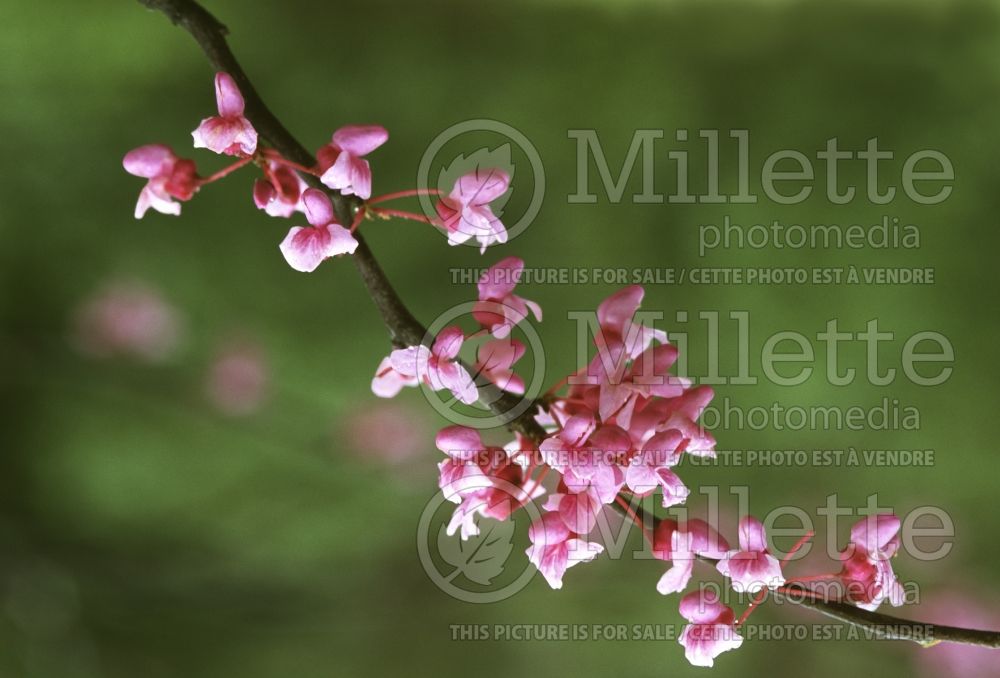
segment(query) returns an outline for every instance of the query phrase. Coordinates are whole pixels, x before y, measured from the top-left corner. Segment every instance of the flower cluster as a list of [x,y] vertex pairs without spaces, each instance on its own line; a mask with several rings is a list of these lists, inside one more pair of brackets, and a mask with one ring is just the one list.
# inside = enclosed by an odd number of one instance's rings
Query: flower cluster
[[[680,598],[679,612],[688,622],[679,639],[691,664],[710,667],[718,655],[741,645],[740,627],[769,591],[817,596],[814,581],[838,585],[837,599],[871,611],[885,601],[899,606],[905,597],[889,561],[899,548],[900,520],[892,515],[872,515],[855,524],[838,573],[786,578],[784,568],[791,556],[813,535],[809,531],[781,561],[771,552],[761,520],[743,515],[736,526],[738,548],[732,548],[717,526],[698,518],[645,520],[635,508],[641,499],[655,496],[663,509],[685,504],[691,490],[677,472],[686,457],[715,457],[715,439],[697,422],[715,394],[711,388],[671,374],[679,353],[664,331],[642,322],[637,314],[645,293],[637,284],[613,293],[595,309],[594,357],[541,395],[531,392],[515,368],[527,349],[513,334],[527,322],[543,320],[540,305],[515,293],[526,264],[509,256],[483,272],[470,315],[476,326],[468,332],[453,323],[420,344],[399,347],[381,360],[370,386],[377,397],[392,398],[409,386],[442,391],[464,405],[496,401],[496,391],[515,401],[528,398],[531,436],[519,434],[505,446],[485,444],[477,430],[453,425],[438,432],[435,445],[445,456],[438,465],[440,490],[455,506],[445,532],[467,541],[480,533],[481,520],[505,520],[547,494],[528,531],[527,557],[553,589],[560,589],[568,567],[595,559],[604,549],[592,535],[612,506],[631,518],[642,531],[655,558],[671,564],[654,585],[661,595],[685,592],[700,561],[724,576],[733,592],[755,596],[741,617],[702,586]],[[255,206],[272,217],[289,218],[300,212],[308,225],[293,226],[278,246],[288,264],[297,271],[314,272],[326,259],[355,253],[360,244],[355,231],[366,217],[399,217],[440,228],[452,246],[474,240],[481,250],[507,240],[507,229],[490,206],[509,189],[510,177],[502,171],[481,168],[460,177],[450,192],[414,189],[372,197],[373,176],[367,157],[388,141],[388,131],[377,125],[349,125],[336,130],[308,168],[261,144],[236,81],[224,72],[214,79],[218,115],[205,118],[192,134],[195,147],[238,158],[233,164],[203,178],[194,164],[160,143],[133,149],[122,160],[127,172],[146,179],[134,213],[140,219],[150,209],[175,216],[201,187],[252,163],[263,172],[251,191]],[[215,391],[231,411],[249,411],[255,406],[264,376],[247,356],[237,356],[220,367]],[[420,195],[438,196],[434,217],[385,208],[383,202]],[[134,328],[124,327],[108,343],[116,347],[137,344]],[[100,307],[88,314],[99,319],[116,311]],[[239,386],[240,398],[229,398],[230,382]],[[475,341],[480,339],[473,356],[461,357]],[[125,303],[148,306],[144,300],[125,299]]]
[[[553,589],[560,589],[568,567],[595,559],[604,549],[592,536],[610,505],[620,509],[646,529],[634,508],[638,500],[655,494],[664,508],[683,504],[691,491],[676,472],[685,455],[714,457],[716,440],[697,422],[714,395],[712,390],[669,373],[679,354],[664,332],[635,320],[645,292],[635,285],[609,296],[596,310],[595,354],[591,360],[536,401],[542,405],[534,419],[547,433],[537,444],[520,435],[504,447],[484,445],[477,430],[453,425],[439,432],[436,446],[447,456],[439,465],[439,488],[456,506],[446,531],[466,540],[480,533],[480,519],[507,519],[519,508],[548,493],[541,505],[542,515],[530,525],[527,557]],[[653,556],[671,564],[655,585],[661,595],[685,592],[700,560],[726,577],[733,592],[757,596],[741,618],[702,588],[681,597],[680,612],[689,622],[679,639],[691,664],[709,667],[720,653],[741,646],[740,626],[769,590],[812,595],[812,582],[821,580],[841,586],[840,598],[872,610],[884,600],[901,605],[902,591],[887,560],[897,548],[899,520],[891,515],[872,516],[855,525],[840,573],[786,579],[781,561],[771,553],[762,521],[748,515],[738,520],[736,548],[711,524],[701,519],[659,519],[647,537]],[[512,336],[513,330],[533,316],[540,321],[541,308],[515,293],[525,262],[509,256],[488,269],[480,279],[472,316],[478,326],[467,335],[457,326],[446,327],[429,344],[397,349],[380,363],[371,386],[376,395],[393,398],[403,387],[424,385],[435,391],[448,391],[464,404],[476,402],[478,385],[460,360],[463,342],[486,335],[474,364],[480,383],[490,382],[511,394],[524,394],[526,381],[512,369],[524,352],[524,345]],[[547,489],[542,482],[551,471],[553,481]]]
[[[309,225],[293,226],[278,246],[289,266],[300,272],[313,272],[325,259],[353,253],[359,245],[354,233],[363,219],[370,216],[397,217],[424,222],[441,229],[452,246],[475,238],[483,252],[489,244],[507,242],[506,229],[489,205],[507,191],[510,177],[498,170],[477,169],[459,178],[449,195],[440,195],[438,191],[417,189],[372,198],[372,170],[366,157],[388,141],[388,131],[379,125],[348,125],[335,130],[329,143],[316,150],[314,165],[307,167],[282,156],[276,149],[262,147],[257,130],[245,114],[246,104],[235,78],[222,71],[215,76],[216,115],[205,118],[192,133],[194,147],[237,158],[234,163],[206,177],[198,175],[195,161],[177,156],[166,144],[149,144],[129,151],[122,160],[125,171],[147,180],[135,207],[135,218],[142,218],[150,208],[163,214],[180,215],[182,202],[190,200],[200,188],[252,163],[259,168],[263,176],[254,182],[252,194],[254,204],[271,217],[290,218],[297,212],[304,215]],[[375,206],[386,201],[422,194],[439,195],[436,211],[440,219]],[[324,187],[343,196],[353,196],[350,224],[342,224]]]

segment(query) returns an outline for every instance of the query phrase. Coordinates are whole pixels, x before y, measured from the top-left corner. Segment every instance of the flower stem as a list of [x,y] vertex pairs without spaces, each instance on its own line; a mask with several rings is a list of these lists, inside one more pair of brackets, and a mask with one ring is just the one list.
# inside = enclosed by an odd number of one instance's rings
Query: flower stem
[[426,195],[441,195],[441,191],[434,189],[410,189],[386,194],[373,197],[366,202],[371,205],[407,197]]
[[217,181],[225,177],[253,161],[253,156],[248,156],[224,168],[205,178],[199,179],[199,185],[203,185]]

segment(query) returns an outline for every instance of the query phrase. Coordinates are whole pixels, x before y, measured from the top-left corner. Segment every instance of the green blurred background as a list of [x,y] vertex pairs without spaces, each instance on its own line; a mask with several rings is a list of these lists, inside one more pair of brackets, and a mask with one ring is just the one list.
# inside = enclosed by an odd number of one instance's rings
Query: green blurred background
[[[57,677],[459,675],[694,675],[675,642],[453,642],[450,624],[677,623],[676,601],[655,594],[660,563],[603,560],[569,571],[563,591],[551,591],[538,576],[523,592],[493,606],[462,604],[439,591],[423,572],[415,548],[417,518],[436,487],[435,416],[414,390],[387,405],[370,394],[367,383],[390,344],[349,262],[329,262],[310,276],[291,271],[275,249],[287,227],[253,208],[248,175],[205,188],[177,219],[152,213],[139,223],[131,216],[140,181],[121,171],[121,155],[134,146],[161,140],[213,171],[222,160],[190,149],[189,131],[212,110],[211,70],[189,36],[134,2],[6,3],[0,10],[0,122],[5,171],[0,184],[3,456],[0,531],[0,675]],[[943,332],[956,348],[956,372],[942,387],[830,385],[818,374],[799,388],[719,386],[734,405],[878,404],[884,396],[921,409],[920,431],[715,431],[722,449],[935,449],[934,467],[864,468],[731,467],[687,470],[688,483],[749,484],[755,513],[788,503],[812,513],[835,491],[845,505],[862,505],[871,492],[902,513],[923,503],[942,507],[956,520],[957,547],[942,563],[897,559],[900,577],[920,582],[925,600],[972,591],[982,604],[996,599],[995,479],[997,247],[994,154],[1000,110],[1000,7],[975,2],[534,2],[312,3],[289,0],[281,3],[218,1],[208,5],[231,29],[231,45],[267,101],[295,134],[315,149],[341,124],[378,121],[391,131],[391,142],[373,155],[376,193],[412,187],[420,154],[439,132],[463,119],[497,118],[527,134],[545,163],[547,197],[534,225],[508,245],[480,256],[471,248],[449,248],[428,227],[397,221],[365,225],[372,247],[418,317],[428,320],[474,294],[474,286],[452,284],[449,267],[477,267],[514,254],[536,267],[863,266],[935,267],[937,283],[928,287],[650,285],[644,307],[665,312],[667,329],[688,332],[692,375],[705,370],[704,323],[672,324],[675,312],[750,310],[752,355],[778,329],[814,335],[834,316],[844,331],[859,332],[872,317],[898,337],[884,349],[885,365],[897,367],[902,339],[922,329]],[[946,152],[956,167],[955,193],[939,206],[849,204],[657,205],[568,204],[576,185],[575,127],[598,129],[613,168],[619,167],[635,128],[666,129],[657,157],[658,188],[669,191],[673,176],[666,158],[674,129],[751,129],[754,172],[767,152],[792,147],[813,157],[830,136],[855,150],[874,135],[898,157],[886,166],[895,183],[904,156],[926,147]],[[111,280],[139,280],[162,294],[184,319],[183,342],[165,364],[90,358],[73,347],[73,313]],[[918,250],[721,250],[699,259],[696,227],[727,214],[740,221],[871,224],[887,214],[922,226]],[[719,658],[716,675],[763,675],[804,666],[811,675],[910,675],[924,663],[920,650],[882,642],[760,642]],[[257,347],[269,373],[266,401],[252,417],[226,416],[205,399],[206,371],[232,336]],[[523,294],[543,304],[548,383],[574,368],[574,325],[565,312],[593,308],[613,286],[528,285]],[[736,364],[732,324],[723,322],[724,369]],[[756,621],[820,621],[765,608]],[[863,371],[864,347],[853,346],[841,359]],[[723,165],[723,187],[735,187],[735,165]],[[703,175],[704,155],[692,153],[692,177]],[[857,163],[842,180],[864,182]],[[521,525],[514,560],[525,545]],[[826,177],[816,162],[819,194]]]

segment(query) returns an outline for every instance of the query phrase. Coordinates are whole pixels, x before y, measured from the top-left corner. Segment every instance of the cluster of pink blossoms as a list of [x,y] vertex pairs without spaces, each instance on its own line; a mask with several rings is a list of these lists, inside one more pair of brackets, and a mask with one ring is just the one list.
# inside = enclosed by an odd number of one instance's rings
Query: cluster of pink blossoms
[[[783,562],[770,553],[762,522],[746,515],[738,523],[738,548],[732,548],[716,528],[701,519],[659,520],[650,534],[633,508],[638,499],[658,493],[664,508],[685,503],[690,491],[676,471],[684,456],[715,457],[715,439],[696,422],[714,395],[712,389],[669,374],[679,354],[664,332],[634,320],[645,292],[637,285],[616,292],[597,307],[594,359],[538,398],[535,419],[546,435],[538,444],[521,435],[503,447],[485,445],[476,429],[453,425],[439,432],[436,445],[446,456],[439,464],[439,487],[456,506],[446,531],[466,539],[479,534],[481,519],[504,520],[548,491],[542,483],[551,471],[557,479],[529,533],[528,558],[554,590],[559,588],[568,567],[595,559],[604,548],[588,538],[609,505],[616,505],[639,525],[655,557],[671,564],[655,586],[664,595],[687,590],[698,560],[715,566],[736,592],[756,595],[741,618],[702,587],[681,597],[680,613],[688,622],[679,639],[691,664],[709,667],[720,653],[741,646],[740,626],[769,590],[813,595],[810,582],[827,579],[841,586],[840,598],[867,609],[903,603],[903,592],[888,561],[899,547],[899,519],[891,515],[869,516],[855,525],[838,573],[785,579],[783,564],[812,533],[806,534]],[[139,147],[124,156],[125,170],[148,180],[135,207],[137,219],[149,209],[172,215],[203,186],[253,162],[264,174],[253,186],[254,205],[271,216],[287,218],[301,211],[309,225],[290,228],[279,249],[294,270],[312,272],[327,258],[354,253],[359,244],[353,233],[367,215],[412,219],[443,229],[452,245],[475,239],[481,250],[507,240],[506,228],[489,206],[509,188],[509,177],[499,170],[478,170],[461,177],[448,195],[424,188],[372,197],[372,172],[366,157],[389,139],[380,126],[342,126],[316,154],[316,165],[306,168],[259,144],[257,131],[244,115],[244,100],[234,80],[223,72],[215,80],[218,115],[204,119],[193,133],[195,146],[240,159],[205,179],[198,175],[194,164],[161,144]],[[471,316],[478,326],[468,335],[457,324],[444,328],[428,343],[396,349],[379,364],[371,386],[377,397],[395,397],[403,388],[421,386],[447,392],[466,406],[478,402],[485,382],[517,397],[526,393],[525,380],[513,369],[526,350],[511,334],[532,317],[541,322],[541,307],[515,293],[525,262],[508,256],[483,273]],[[376,206],[388,200],[424,194],[439,195],[435,218]],[[339,224],[332,200],[317,185],[357,198],[351,224]],[[483,337],[470,371],[459,356],[466,341]]]
[[[503,519],[547,492],[542,482],[551,470],[558,478],[542,505],[543,515],[530,526],[527,556],[553,589],[560,589],[568,567],[595,559],[604,546],[588,538],[608,505],[616,504],[643,527],[632,506],[637,499],[658,493],[663,508],[684,503],[690,491],[675,471],[685,455],[715,457],[715,440],[697,421],[714,395],[712,389],[669,374],[679,354],[663,332],[634,321],[644,295],[642,287],[630,286],[610,296],[597,308],[596,354],[589,363],[538,399],[542,406],[535,418],[548,434],[537,446],[519,434],[505,447],[484,445],[477,430],[453,425],[439,432],[436,446],[447,456],[439,464],[439,485],[445,497],[456,504],[447,532],[467,539],[479,533],[479,519]],[[655,558],[671,563],[655,587],[663,595],[687,590],[698,560],[708,563],[728,579],[734,591],[758,596],[741,619],[703,587],[682,597],[679,611],[690,623],[679,637],[691,664],[710,667],[718,654],[741,646],[739,627],[769,589],[810,595],[809,582],[824,580],[839,585],[840,598],[872,610],[884,600],[901,605],[902,591],[888,562],[898,546],[899,519],[891,515],[878,515],[855,524],[840,573],[785,579],[783,564],[769,550],[762,522],[747,515],[738,522],[738,547],[734,547],[713,527],[701,519],[659,520],[653,533],[646,535]],[[403,388],[424,385],[436,391],[446,390],[464,404],[477,401],[477,384],[458,357],[464,341],[489,335],[477,352],[476,373],[503,390],[523,395],[525,381],[511,369],[524,352],[522,343],[511,337],[512,330],[531,316],[541,319],[541,308],[514,293],[525,263],[510,256],[487,270],[481,278],[472,316],[478,325],[467,336],[459,326],[450,326],[438,334],[432,346],[415,346],[394,350],[378,367],[371,386],[376,395],[392,398]]]
[[[271,217],[289,218],[299,211],[309,224],[291,227],[279,247],[288,264],[297,271],[312,272],[327,258],[354,253],[358,245],[354,232],[366,216],[398,217],[427,223],[442,229],[453,246],[475,238],[483,252],[489,244],[506,242],[506,228],[488,205],[507,191],[510,177],[498,170],[476,170],[459,178],[448,196],[433,190],[411,190],[372,198],[372,170],[366,157],[388,141],[388,132],[379,125],[348,125],[334,131],[330,142],[317,149],[315,165],[306,167],[289,160],[274,149],[259,146],[258,132],[245,116],[245,100],[231,75],[219,72],[214,79],[218,115],[205,118],[192,133],[194,147],[238,158],[235,163],[205,178],[199,175],[194,161],[180,157],[164,144],[150,144],[128,151],[123,160],[125,171],[147,180],[136,205],[135,216],[141,219],[150,208],[163,214],[180,215],[181,203],[189,200],[203,187],[253,162],[264,175],[253,184],[253,203]],[[423,194],[439,195],[435,218],[409,212],[376,207],[380,202]],[[355,196],[361,202],[350,224],[340,224],[329,196],[317,186],[321,185],[346,196]]]

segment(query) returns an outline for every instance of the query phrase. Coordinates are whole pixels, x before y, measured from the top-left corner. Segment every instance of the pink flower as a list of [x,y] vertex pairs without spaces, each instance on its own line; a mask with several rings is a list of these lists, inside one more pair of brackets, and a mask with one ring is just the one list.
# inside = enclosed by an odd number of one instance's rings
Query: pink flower
[[684,436],[683,451],[688,454],[703,457],[714,457],[716,440],[709,432],[695,422],[715,394],[709,386],[699,386],[686,390],[683,394],[673,398],[639,400],[628,425],[629,433],[638,445],[656,433],[672,429],[679,431]]
[[679,462],[684,439],[681,433],[675,430],[668,430],[653,436],[646,442],[641,451],[633,456],[625,473],[626,483],[637,496],[648,496],[658,487],[662,487],[664,508],[685,502],[690,491],[670,468]]
[[512,293],[521,278],[524,266],[523,260],[515,257],[508,257],[498,262],[484,273],[478,283],[479,299],[473,309],[473,316],[483,328],[487,328],[497,338],[505,338],[514,327],[527,318],[530,311],[539,323],[542,319],[542,311],[538,304]]
[[388,141],[388,131],[379,125],[365,126],[351,126],[341,127],[333,134],[331,143],[320,149],[317,153],[318,166],[322,172],[320,179],[325,185],[346,195],[354,194],[363,199],[367,199],[371,196],[372,176],[368,161],[364,157]]
[[507,241],[507,233],[503,224],[490,208],[489,203],[500,197],[508,188],[510,180],[507,174],[498,169],[486,170],[477,170],[459,178],[449,195],[441,198],[436,207],[438,215],[441,219],[448,234],[449,244],[456,245],[474,238],[478,241],[482,252],[492,243],[503,243]]
[[410,347],[393,351],[390,356],[393,369],[405,377],[417,378],[435,391],[445,389],[450,390],[459,401],[468,404],[476,403],[478,396],[478,390],[472,378],[464,367],[455,361],[464,341],[464,335],[459,328],[453,326],[441,330],[430,349],[423,345]]
[[632,444],[626,432],[614,426],[607,426],[596,429],[592,415],[577,415],[570,418],[559,432],[543,441],[539,447],[540,453],[547,464],[562,474],[561,492],[551,495],[545,506],[546,510],[555,511],[563,518],[568,529],[581,534],[589,532],[596,523],[597,516],[603,505],[613,502],[624,483],[624,473],[615,461],[628,453]]
[[211,367],[207,387],[208,394],[211,401],[222,413],[234,416],[244,416],[252,414],[260,408],[265,398],[268,380],[268,369],[262,352],[257,346],[245,343],[228,346],[218,355]]
[[394,398],[405,387],[415,387],[419,385],[419,380],[414,376],[407,376],[393,369],[391,359],[387,356],[381,362],[371,383],[371,391],[380,398]]
[[736,649],[741,646],[743,639],[735,628],[735,615],[729,607],[720,602],[710,593],[702,589],[688,594],[681,599],[679,610],[681,615],[690,622],[682,631],[678,641],[685,649],[685,657],[693,666],[712,667],[717,656],[726,651]]
[[84,302],[76,313],[75,324],[75,340],[81,351],[96,357],[124,356],[151,363],[162,362],[176,350],[181,334],[181,320],[176,309],[165,300],[158,291],[139,282],[114,282]]
[[247,118],[243,115],[245,106],[243,97],[232,77],[228,73],[218,72],[215,79],[217,106],[219,115],[203,119],[197,129],[192,132],[195,148],[206,148],[220,154],[249,156],[255,152],[257,144],[257,132]]
[[675,398],[683,393],[689,382],[668,374],[670,368],[677,359],[677,348],[666,344],[647,348],[627,366],[622,365],[626,356],[624,344],[617,342],[609,346],[600,347],[587,372],[596,376],[599,384],[599,413],[603,421],[615,420],[618,425],[629,429],[634,410],[640,400],[654,397]]
[[882,514],[864,517],[851,528],[851,544],[840,556],[844,566],[839,576],[845,588],[845,597],[864,610],[876,610],[885,599],[893,606],[901,606],[905,601],[904,590],[897,580],[889,560],[899,548],[900,540],[898,533],[900,526],[899,518],[891,514]]
[[135,210],[135,218],[142,218],[149,208],[165,214],[180,215],[182,205],[172,200],[188,201],[200,187],[194,161],[177,157],[169,147],[161,144],[150,144],[129,151],[123,158],[124,169],[130,174],[148,179],[140,194]]
[[682,591],[688,584],[692,575],[694,562],[697,556],[720,560],[730,548],[724,538],[707,523],[699,519],[691,519],[681,526],[673,520],[665,519],[660,521],[654,533],[653,554],[658,559],[672,561],[672,567],[662,576],[657,585],[658,592],[664,595]]
[[785,580],[782,574],[780,562],[768,552],[765,533],[762,523],[752,516],[744,516],[739,522],[739,550],[731,550],[717,563],[717,570],[731,579],[733,589],[737,592],[755,593],[764,588],[776,588],[784,584]]
[[515,509],[543,493],[543,488],[535,486],[529,495],[524,486],[527,479],[522,468],[504,448],[484,445],[478,432],[463,426],[451,426],[439,431],[436,440],[436,446],[450,458],[439,463],[439,485],[446,499],[459,504],[447,528],[447,534],[451,535],[460,530],[462,540],[479,533],[476,516],[483,516],[499,520],[506,520]]
[[292,227],[280,245],[280,249],[289,265],[295,270],[303,272],[312,272],[327,258],[345,253],[352,254],[359,244],[348,230],[336,222],[332,204],[329,198],[320,190],[309,188],[302,193],[302,201],[305,213],[311,227]]
[[268,161],[264,168],[266,179],[256,179],[253,190],[253,198],[256,206],[271,216],[288,218],[297,210],[305,211],[301,201],[301,196],[308,187],[305,181],[292,169],[278,162]]
[[485,447],[478,432],[469,428],[457,425],[444,428],[437,434],[435,443],[438,449],[445,453],[449,458],[439,463],[439,486],[447,500],[457,503],[485,487],[485,475],[480,465],[484,459],[498,453],[506,455],[500,448]]
[[530,562],[542,573],[551,588],[559,590],[562,586],[562,579],[567,569],[575,564],[592,560],[603,551],[603,547],[599,544],[582,540],[567,528],[559,516],[553,513],[547,513],[533,523],[529,529],[529,538],[532,544],[526,551]]
[[[620,290],[603,301],[597,309],[598,322],[603,336],[603,344],[612,343],[616,339],[624,343],[626,354],[633,359],[645,350],[655,341],[663,344],[667,343],[667,333],[650,326],[632,322],[633,316],[638,309],[644,296],[644,289],[637,284]],[[598,337],[598,346],[602,345],[601,337]]]
[[477,352],[477,360],[474,366],[476,371],[502,390],[520,395],[525,393],[525,384],[523,378],[513,372],[511,368],[524,354],[525,350],[524,344],[518,340],[508,339],[497,339],[481,344]]

